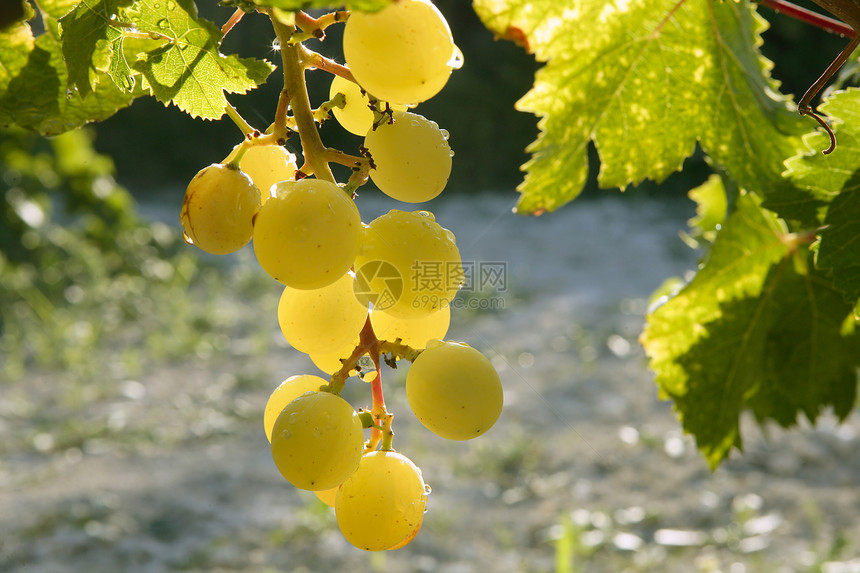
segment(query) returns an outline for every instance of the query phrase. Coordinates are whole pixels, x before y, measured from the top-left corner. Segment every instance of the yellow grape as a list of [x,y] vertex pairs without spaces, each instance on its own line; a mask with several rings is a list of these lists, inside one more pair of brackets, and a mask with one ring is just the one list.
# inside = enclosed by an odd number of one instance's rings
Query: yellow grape
[[310,392],[302,395],[288,403],[278,417],[273,428],[271,446],[274,462],[285,479],[298,488],[310,490],[323,490],[335,487],[348,478],[357,468],[363,451],[364,441],[362,423],[352,406],[340,397],[327,392]]
[[285,287],[278,305],[278,321],[285,339],[295,348],[307,354],[327,353],[339,351],[352,341],[357,338],[367,319],[367,305],[359,303],[353,291],[353,277],[347,273],[331,284],[311,291]]
[[333,508],[335,505],[335,499],[337,491],[339,486],[337,486],[332,488],[324,490],[318,490],[314,492],[318,499],[327,505]]
[[476,437],[488,431],[500,416],[503,404],[503,392],[500,378],[488,359],[478,351],[463,343],[436,340],[429,343],[427,347],[415,360],[407,373],[406,382],[407,400],[417,419],[430,431],[444,438],[455,440],[464,440]]
[[374,451],[364,455],[358,468],[338,489],[335,500],[335,508],[338,525],[345,538],[353,545],[364,550],[375,551],[390,549],[401,544],[414,534],[421,524],[426,506],[427,491],[419,468],[410,460],[401,454],[393,451]]
[[249,242],[253,232],[253,218],[260,208],[261,200],[259,191],[248,175],[239,170],[223,164],[212,164],[198,172],[188,185],[180,215],[180,220],[187,240],[206,252],[214,254],[228,254],[236,251]]
[[355,260],[356,278],[355,290],[359,300],[373,302],[375,310],[381,310],[397,318],[415,318],[429,315],[448,305],[455,295],[462,281],[463,273],[460,256],[453,233],[437,224],[433,215],[425,211],[408,212],[392,210],[369,223],[365,231],[363,248]]
[[[365,136],[372,126],[374,118],[374,114],[370,107],[370,102],[367,96],[356,83],[345,79],[339,76],[335,76],[331,84],[329,98],[333,99],[339,92],[345,96],[345,104],[343,108],[336,107],[332,109],[335,118],[344,129],[356,135]],[[401,104],[390,104],[391,110],[406,110],[408,106]],[[380,102],[380,109],[384,109],[385,102]]]
[[297,375],[289,377],[285,380],[273,391],[268,400],[264,412],[264,427],[267,437],[271,443],[272,430],[276,420],[283,409],[290,402],[305,393],[311,391],[319,391],[321,387],[327,385],[327,381],[317,376],[311,375]]
[[295,173],[298,168],[296,162],[296,156],[280,145],[257,145],[249,148],[242,157],[240,164],[242,171],[249,175],[261,193],[261,203],[265,203],[271,195],[271,186],[281,181],[290,181],[295,180]]
[[437,124],[420,115],[409,112],[394,112],[392,122],[385,122],[366,134],[365,145],[374,163],[374,167],[370,172],[371,179],[383,193],[399,201],[415,203],[429,201],[440,194],[447,183],[452,167],[452,152],[447,140],[447,132],[442,131]]
[[463,57],[456,48],[449,26],[444,17],[432,3],[426,0],[403,0],[389,5],[375,13],[352,12],[344,30],[343,47],[345,60],[359,84],[373,96],[389,102],[405,104],[418,104],[436,95],[446,85],[452,69],[463,63],[457,59]]
[[274,185],[275,194],[261,208],[254,222],[254,250],[261,267],[271,276],[285,285],[298,289],[317,289],[332,283],[342,277],[350,268],[360,247],[362,232],[360,213],[352,200],[337,184],[317,179],[304,179],[300,181],[285,181]]
[[423,522],[423,514],[419,519],[418,523],[411,533],[405,538],[400,542],[393,546],[388,548],[387,550],[394,550],[399,549],[405,546],[411,542],[415,538],[419,531]]
[[370,317],[374,332],[379,339],[393,341],[400,337],[402,343],[414,348],[424,348],[429,340],[445,338],[450,322],[450,307],[446,305],[440,309],[428,315],[409,319],[403,319],[392,316],[384,311],[375,311],[371,313]]
[[[359,344],[359,340],[357,336],[353,341],[332,352],[309,353],[309,356],[312,362],[324,373],[331,375],[339,371],[343,365],[342,359],[345,360],[349,358],[354,350]],[[354,369],[350,374],[355,374]]]

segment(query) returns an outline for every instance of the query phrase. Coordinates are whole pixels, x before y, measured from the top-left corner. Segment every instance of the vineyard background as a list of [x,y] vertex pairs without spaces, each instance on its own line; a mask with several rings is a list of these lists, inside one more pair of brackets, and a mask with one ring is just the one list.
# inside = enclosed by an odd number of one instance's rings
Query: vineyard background
[[[689,438],[682,436],[668,403],[658,401],[637,340],[648,295],[664,277],[694,268],[695,256],[677,238],[677,229],[691,213],[687,206],[661,200],[604,198],[582,202],[551,217],[528,219],[510,214],[511,202],[498,195],[447,199],[436,205],[437,216],[457,234],[462,249],[478,260],[509,262],[508,291],[476,293],[471,300],[502,297],[503,311],[456,311],[450,337],[468,340],[489,355],[502,374],[507,406],[497,426],[480,440],[455,444],[430,435],[413,419],[405,402],[402,371],[388,374],[387,402],[396,416],[397,447],[417,460],[433,490],[422,534],[408,548],[385,555],[354,551],[337,532],[331,511],[313,497],[288,486],[273,469],[259,415],[269,391],[283,377],[312,368],[304,357],[283,347],[270,311],[279,293],[265,278],[244,276],[251,265],[236,265],[217,278],[232,287],[213,289],[215,278],[191,288],[222,316],[224,348],[214,354],[203,348],[180,362],[142,368],[134,378],[98,376],[71,387],[61,373],[31,373],[24,382],[4,387],[4,421],[0,434],[6,449],[0,480],[0,570],[24,573],[95,570],[152,571],[266,571],[381,570],[459,573],[491,571],[834,572],[856,570],[860,524],[857,514],[860,434],[860,416],[837,428],[832,421],[787,433],[770,427],[767,437],[751,432],[745,455],[731,460],[712,474]],[[555,566],[556,555],[574,554],[574,570]],[[382,212],[389,202],[368,199],[363,211]],[[269,351],[254,352],[262,337],[269,341]],[[581,239],[574,244],[564,240],[573,228]]]

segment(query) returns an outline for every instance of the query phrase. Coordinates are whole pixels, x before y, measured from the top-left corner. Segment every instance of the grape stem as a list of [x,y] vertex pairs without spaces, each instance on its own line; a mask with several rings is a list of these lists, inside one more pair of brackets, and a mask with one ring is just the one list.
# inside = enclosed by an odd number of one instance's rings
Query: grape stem
[[229,117],[239,128],[246,137],[250,134],[254,133],[255,129],[249,125],[247,121],[239,114],[235,107],[228,102],[225,107],[225,112]]
[[333,74],[341,77],[354,83],[357,83],[349,68],[330,59],[318,53],[308,50],[306,50],[308,54],[310,67],[326,71]]
[[382,386],[381,355],[389,355],[383,360],[392,367],[396,367],[395,362],[397,356],[413,362],[423,350],[409,347],[398,340],[393,342],[378,339],[373,329],[369,314],[359,336],[359,342],[348,359],[342,360],[343,366],[339,371],[333,374],[326,390],[340,396],[350,372],[358,369],[358,362],[366,354],[370,356],[375,366],[375,377],[371,380],[372,404],[370,412],[374,421],[371,431],[371,436],[366,446],[366,451],[374,451],[378,446],[383,450],[390,450],[394,434],[392,427],[393,416],[386,408]]
[[[381,371],[379,356],[379,352],[372,352],[371,355],[375,368],[375,376],[371,382],[372,394],[372,404],[371,413],[376,422],[376,427],[371,428],[371,436],[366,449],[368,451],[372,451],[376,450],[377,444],[381,440],[380,450],[384,451],[388,451],[392,449],[392,444],[394,433],[392,428],[393,414],[387,411],[383,394]],[[371,324],[368,316],[367,325]]]
[[790,17],[819,28],[825,31],[850,38],[854,37],[856,33],[851,27],[840,21],[807,9],[803,8],[785,0],[759,0],[761,5],[772,9],[777,12],[782,13]]
[[291,37],[290,41],[294,43],[303,41],[312,38],[322,40],[326,37],[324,30],[330,25],[341,22],[345,22],[348,18],[350,13],[344,10],[326,14],[318,18],[314,18],[302,11],[295,12],[295,23],[302,33],[296,33]]
[[222,40],[243,17],[245,12],[241,8],[237,8],[235,12],[231,16],[228,20],[221,28]]
[[[281,99],[287,96],[301,141],[305,163],[300,170],[306,174],[314,173],[318,179],[336,183],[325,156],[325,149],[318,132],[309,99],[305,77],[305,70],[312,67],[309,62],[312,58],[301,43],[292,45],[288,42],[295,31],[295,27],[285,25],[270,15],[270,19],[281,46],[282,69],[284,80],[284,88]],[[280,114],[275,120],[280,122]]]
[[763,5],[786,14],[791,17],[818,27],[829,32],[835,33],[851,38],[849,43],[818,79],[806,92],[798,103],[797,108],[799,115],[813,117],[827,133],[830,141],[829,146],[821,152],[827,156],[836,149],[836,138],[832,129],[828,124],[811,106],[811,101],[848,59],[860,43],[860,38],[852,27],[839,21],[795,5],[785,0],[760,0]]

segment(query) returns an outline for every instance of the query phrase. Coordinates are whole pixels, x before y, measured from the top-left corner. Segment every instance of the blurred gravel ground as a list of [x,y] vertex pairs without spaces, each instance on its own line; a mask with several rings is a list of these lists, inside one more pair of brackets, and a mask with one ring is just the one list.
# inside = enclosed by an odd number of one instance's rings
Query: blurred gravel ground
[[[510,213],[512,197],[482,196],[433,203],[438,222],[455,231],[464,261],[506,263],[505,283],[464,295],[448,337],[465,340],[488,354],[500,371],[506,391],[506,409],[494,430],[472,442],[447,442],[428,433],[410,415],[402,387],[404,370],[386,371],[386,399],[395,414],[396,447],[420,466],[433,489],[422,532],[406,549],[370,555],[350,547],[336,530],[333,514],[311,494],[291,489],[274,469],[262,431],[261,412],[269,392],[283,377],[314,370],[306,358],[282,346],[273,309],[254,310],[272,334],[272,351],[261,357],[247,353],[241,340],[213,360],[150,366],[139,378],[114,380],[94,393],[82,387],[77,401],[56,400],[63,373],[34,373],[24,382],[0,385],[0,525],[0,571],[21,573],[211,571],[284,572],[377,571],[452,573],[521,572],[860,572],[860,415],[837,427],[831,418],[789,433],[769,426],[762,432],[745,420],[746,451],[711,473],[675,420],[670,404],[659,402],[637,338],[649,295],[664,279],[695,268],[696,257],[676,236],[693,210],[689,206],[649,199],[580,201],[554,215],[525,220]],[[362,197],[360,203],[366,221],[391,207],[390,203]],[[346,393],[356,407],[369,404],[367,388],[351,382]],[[255,305],[261,301],[224,300],[225,305]]]

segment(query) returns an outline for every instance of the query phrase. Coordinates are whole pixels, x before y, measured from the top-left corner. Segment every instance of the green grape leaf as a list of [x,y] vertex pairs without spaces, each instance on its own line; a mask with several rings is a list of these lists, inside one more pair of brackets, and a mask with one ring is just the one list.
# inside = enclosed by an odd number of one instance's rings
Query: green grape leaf
[[651,367],[658,375],[658,386],[669,396],[682,393],[687,380],[677,365],[677,359],[702,336],[701,326],[721,318],[720,303],[758,296],[762,291],[763,279],[769,268],[784,258],[789,250],[779,237],[782,232],[777,218],[759,208],[752,196],[744,195],[739,198],[736,211],[725,221],[706,262],[691,282],[672,297],[665,297],[656,304],[656,309],[650,313],[647,325],[643,333],[643,342],[651,360]]
[[696,247],[702,240],[712,244],[727,214],[727,204],[726,191],[719,175],[713,174],[704,183],[688,192],[688,197],[696,203],[696,216],[688,220],[688,226],[692,229],[688,235],[692,242],[691,246]]
[[58,20],[70,12],[81,0],[35,0],[40,10],[52,20]]
[[[804,213],[811,213],[815,215],[802,221],[812,227],[823,225],[818,234],[816,265],[830,274],[836,287],[842,291],[849,302],[856,301],[860,295],[860,108],[860,90],[851,89],[835,94],[818,108],[831,117],[838,144],[836,150],[827,156],[815,150],[799,154],[786,161],[786,176],[794,187],[792,201],[777,202],[775,197],[770,198],[764,205],[788,217],[799,217]],[[814,132],[804,138],[811,150],[825,149],[830,140],[824,133]]]
[[860,297],[860,169],[859,167],[846,188],[831,202],[824,222],[826,226],[821,232],[817,247],[816,266],[829,272],[836,287],[843,292],[847,301],[857,302]]
[[56,135],[88,123],[105,119],[126,106],[140,93],[126,94],[117,89],[109,79],[101,83],[100,89],[85,96],[68,89],[68,75],[59,40],[59,25],[52,15],[64,15],[70,8],[70,2],[39,2],[45,17],[46,32],[34,39],[28,24],[22,23],[0,32],[0,48],[3,54],[3,64],[0,68],[0,125],[15,125],[40,132],[44,135]]
[[800,412],[813,420],[824,405],[832,405],[842,417],[853,407],[857,382],[857,355],[850,350],[857,341],[841,334],[842,323],[853,311],[824,276],[806,268],[809,257],[793,247],[781,222],[752,196],[743,192],[718,233],[709,257],[694,279],[674,296],[668,296],[649,314],[642,339],[662,396],[671,398],[686,430],[694,435],[698,446],[713,469],[736,447],[742,447],[738,418],[744,409],[751,409],[760,419],[771,418],[786,426],[795,423]]
[[336,9],[342,7],[349,10],[368,12],[374,12],[379,10],[390,4],[392,0],[345,0],[340,2],[329,0],[252,0],[257,6],[275,8],[286,11],[293,11],[315,9]]
[[135,84],[130,66],[124,56],[122,44],[124,38],[123,31],[118,25],[121,9],[130,6],[134,0],[84,0],[60,20],[62,31],[62,52],[67,65],[70,87],[78,89],[80,94],[84,96],[91,92],[99,78],[99,72],[107,72],[114,83],[125,91],[131,92]]
[[857,339],[853,334],[847,335],[841,331],[847,316],[853,325],[852,309],[828,278],[818,271],[799,272],[789,263],[782,268],[773,268],[769,282],[773,284],[767,316],[769,323],[764,338],[764,353],[759,359],[760,385],[747,403],[758,420],[772,419],[785,427],[795,424],[799,413],[803,413],[813,423],[825,406],[832,406],[834,413],[842,420],[853,410],[857,392],[857,368],[858,364]]
[[577,196],[588,178],[587,147],[593,141],[602,162],[598,180],[602,187],[625,187],[649,178],[660,182],[679,168],[699,143],[719,167],[744,188],[765,191],[780,178],[784,159],[801,147],[800,136],[809,126],[789,108],[789,100],[777,92],[778,85],[769,75],[770,64],[759,54],[760,35],[766,25],[750,3],[716,0],[577,0],[475,0],[474,5],[485,24],[499,36],[516,39],[547,65],[538,71],[534,87],[518,103],[518,109],[539,115],[541,134],[529,149],[533,156],[524,166],[527,174],[520,188],[519,213],[537,213],[554,210]]
[[[0,65],[0,94],[7,92],[10,83],[26,68],[30,54],[35,46],[35,41],[29,25],[24,22],[19,22],[0,31],[0,51],[3,55],[2,65]],[[0,107],[0,115],[4,109]]]
[[193,117],[217,119],[223,116],[227,102],[224,92],[245,93],[263,83],[274,68],[269,62],[248,58],[239,58],[235,55],[225,56],[218,51],[222,33],[213,23],[199,18],[193,0],[140,0],[124,13],[140,32],[150,34],[153,38],[162,40],[161,46],[140,54],[131,68],[143,75],[145,85],[158,100],[165,104],[172,103]]

